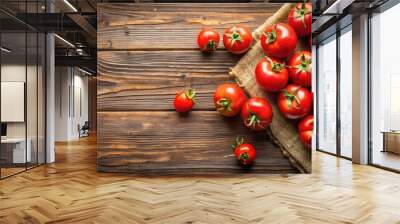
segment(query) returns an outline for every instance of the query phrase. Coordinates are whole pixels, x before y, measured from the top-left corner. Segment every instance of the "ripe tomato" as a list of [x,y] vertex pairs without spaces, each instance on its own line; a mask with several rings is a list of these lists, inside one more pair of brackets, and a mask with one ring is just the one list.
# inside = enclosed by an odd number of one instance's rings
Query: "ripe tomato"
[[245,94],[241,88],[237,85],[232,83],[227,83],[218,86],[214,94],[214,104],[217,110],[218,111],[224,116],[231,117],[237,115],[240,111],[247,98]]
[[296,32],[299,37],[302,37],[310,35],[312,31],[312,4],[310,3],[298,3],[295,7],[290,10],[288,17],[288,23]]
[[223,38],[223,42],[226,49],[230,52],[234,54],[241,54],[247,51],[250,47],[253,41],[252,33],[251,32],[248,28],[241,26],[234,26],[225,30],[225,32]]
[[212,29],[204,28],[206,29],[202,29],[199,34],[197,39],[197,43],[201,51],[206,52],[211,52],[216,50],[218,46],[220,40],[220,36],[218,32]]
[[308,89],[299,85],[295,84],[289,84],[286,88],[282,90],[278,97],[278,106],[281,112],[286,118],[293,119],[297,119],[305,116],[311,111],[313,99],[312,95]]
[[291,81],[296,84],[307,87],[311,87],[312,81],[312,66],[311,62],[312,58],[311,52],[307,51],[300,51],[295,53],[289,58],[288,63],[288,68]]
[[298,126],[298,130],[300,139],[304,145],[308,148],[311,148],[313,131],[314,123],[314,116],[312,115],[308,115],[299,122]]
[[237,138],[235,143],[232,145],[234,149],[234,153],[236,158],[240,164],[244,166],[248,166],[252,165],[256,157],[256,151],[252,144],[246,143],[245,144],[243,138],[241,139]]
[[190,89],[186,92],[181,92],[177,94],[173,102],[175,110],[178,112],[186,112],[192,109],[194,105],[195,101],[195,91],[191,89]]
[[266,28],[265,32],[261,36],[261,44],[264,51],[268,56],[279,58],[285,58],[291,54],[295,49],[297,45],[298,39],[296,33],[293,28],[286,24],[282,23],[278,23]]
[[269,102],[265,99],[257,97],[255,97],[250,99],[243,105],[241,113],[242,118],[246,127],[247,127],[254,131],[259,131],[264,130],[269,126],[272,121],[273,113],[272,108]]
[[255,75],[257,83],[266,91],[275,92],[280,90],[286,86],[289,78],[288,71],[285,66],[283,62],[277,59],[267,57],[262,59],[257,65],[255,69]]

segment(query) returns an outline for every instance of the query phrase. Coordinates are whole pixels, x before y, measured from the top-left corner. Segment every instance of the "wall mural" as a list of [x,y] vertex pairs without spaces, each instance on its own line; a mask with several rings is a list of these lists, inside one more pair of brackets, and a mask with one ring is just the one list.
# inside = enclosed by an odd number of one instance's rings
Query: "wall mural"
[[98,7],[98,170],[106,172],[127,172],[141,174],[172,175],[248,173],[311,173],[311,140],[313,133],[313,94],[311,90],[311,27],[312,19],[310,3],[282,4],[271,3],[223,4],[160,4],[102,3]]

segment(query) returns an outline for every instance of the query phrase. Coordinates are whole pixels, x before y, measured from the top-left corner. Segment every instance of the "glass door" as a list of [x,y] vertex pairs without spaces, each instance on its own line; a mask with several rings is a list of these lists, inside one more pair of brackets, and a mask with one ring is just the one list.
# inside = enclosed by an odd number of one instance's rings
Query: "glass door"
[[334,35],[318,45],[318,65],[317,92],[318,126],[317,149],[323,151],[334,154],[336,154],[337,148],[337,143],[336,102],[337,93],[336,89],[337,74],[336,67],[336,35]]

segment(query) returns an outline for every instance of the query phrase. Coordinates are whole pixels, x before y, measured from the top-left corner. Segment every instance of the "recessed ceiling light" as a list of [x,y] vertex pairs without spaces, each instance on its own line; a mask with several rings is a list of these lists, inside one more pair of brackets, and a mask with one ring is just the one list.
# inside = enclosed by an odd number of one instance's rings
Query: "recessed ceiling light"
[[65,4],[69,6],[74,12],[78,12],[78,10],[67,0],[63,0]]

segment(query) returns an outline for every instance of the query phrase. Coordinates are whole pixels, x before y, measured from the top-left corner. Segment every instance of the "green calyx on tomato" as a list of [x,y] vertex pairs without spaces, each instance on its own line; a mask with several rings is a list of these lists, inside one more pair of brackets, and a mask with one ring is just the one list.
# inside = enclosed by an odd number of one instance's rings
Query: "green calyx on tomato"
[[228,111],[228,112],[232,111],[231,102],[229,99],[223,98],[219,100],[218,99],[217,104],[221,106],[221,107],[216,110],[220,111]]
[[245,142],[243,137],[241,137],[237,136],[235,141],[232,145],[233,150],[234,150],[239,146],[243,144],[245,143],[243,142]]
[[276,39],[276,32],[275,28],[270,32],[264,33],[265,37],[266,35],[267,44],[269,44],[273,43]]
[[299,89],[298,89],[293,92],[295,93],[290,93],[289,91],[285,90],[283,90],[283,93],[285,97],[288,101],[288,108],[292,108],[291,107],[294,100],[299,106],[300,102],[297,96],[297,93]]
[[195,96],[196,98],[196,92],[192,89],[190,89],[185,93],[187,97],[193,101],[194,104],[196,99]]
[[217,46],[214,40],[209,40],[207,44],[203,50],[213,50],[215,51]]
[[240,154],[239,159],[241,162],[245,163],[249,158],[250,157],[248,153],[247,152],[243,152],[245,153]]
[[300,64],[294,67],[298,70],[296,70],[296,74],[297,74],[304,71],[305,72],[309,72],[311,69],[310,64],[311,66],[311,58],[310,60],[306,60],[305,56],[303,53],[301,56],[301,64]]
[[281,71],[284,67],[285,69],[285,65],[282,63],[278,63],[273,61],[268,57],[266,57],[267,61],[271,64],[271,67],[272,71],[277,73]]
[[305,3],[302,3],[301,6],[301,8],[297,8],[296,6],[296,11],[295,11],[296,13],[295,18],[299,18],[300,17],[303,24],[306,29],[307,27],[307,26],[305,22],[305,15],[309,14],[312,12],[305,7]]
[[226,34],[230,39],[230,44],[232,48],[233,46],[237,41],[241,42],[243,40],[241,35],[236,29],[236,27],[233,27],[233,29],[232,33],[228,33]]
[[264,128],[261,124],[261,121],[256,114],[251,113],[247,120],[249,128],[250,127],[255,127],[253,126],[258,125]]

